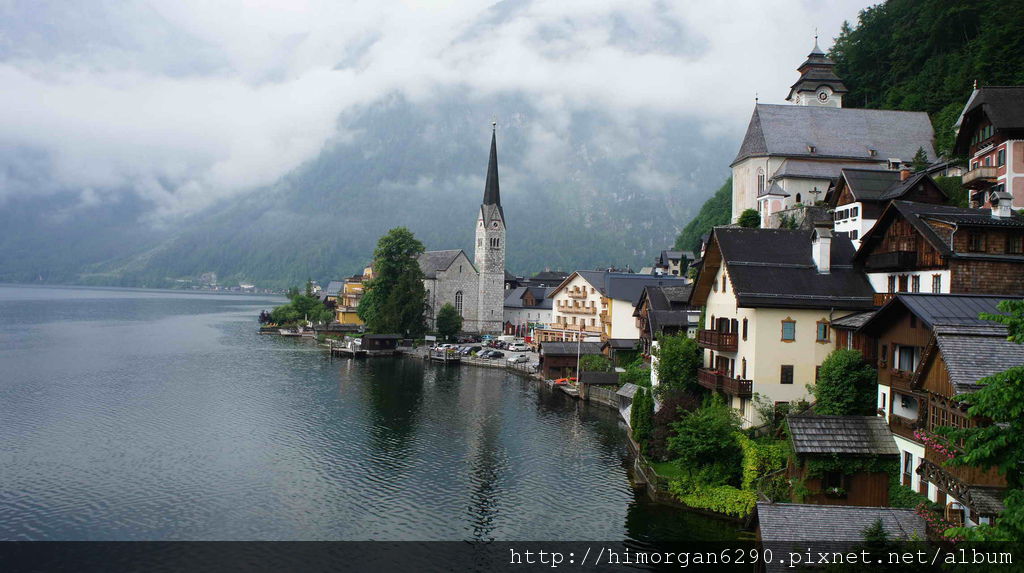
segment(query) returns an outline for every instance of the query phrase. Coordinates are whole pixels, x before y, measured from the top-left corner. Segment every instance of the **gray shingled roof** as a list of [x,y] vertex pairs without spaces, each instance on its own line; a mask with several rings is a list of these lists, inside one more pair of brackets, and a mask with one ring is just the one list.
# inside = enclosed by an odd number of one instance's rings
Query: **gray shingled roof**
[[619,386],[619,375],[615,372],[582,371],[579,376],[579,384],[602,385],[610,385]]
[[863,168],[865,163],[848,163],[828,162],[798,159],[785,159],[770,179],[791,178],[818,179],[834,179],[838,178],[842,170],[848,168]]
[[[847,187],[857,201],[882,202],[900,198],[912,189],[924,179],[930,180],[930,176],[925,172],[913,174],[905,180],[901,180],[899,171],[875,169],[847,168],[842,170],[841,175]],[[941,188],[936,185],[938,189],[944,193]]]
[[418,261],[426,279],[436,278],[436,272],[448,269],[457,256],[464,251],[461,250],[443,250],[439,251],[426,251],[419,256]]
[[769,196],[776,196],[787,197],[791,195],[781,187],[778,182],[774,182],[766,189],[758,192],[758,197]]
[[851,241],[846,237],[834,237],[831,242],[830,261],[831,271],[827,274],[820,274],[812,261],[811,232],[800,230],[756,229],[733,227],[716,227],[713,233],[727,267],[730,280],[740,305],[744,307],[793,308],[830,308],[852,310],[872,309],[874,291],[864,274],[854,270],[850,262],[854,252]]
[[904,305],[929,327],[948,326],[980,326],[1000,329],[1005,333],[1005,327],[991,321],[980,318],[981,313],[1004,314],[996,308],[1000,301],[1011,299],[1020,299],[1020,296],[945,294],[899,293],[894,298]]
[[327,286],[323,291],[323,296],[339,296],[344,286],[344,281],[330,281]]
[[761,537],[764,542],[794,541],[799,542],[864,542],[863,531],[880,519],[891,539],[904,540],[925,539],[925,522],[914,510],[900,508],[798,504],[785,504],[757,502],[757,511]]
[[875,311],[868,311],[864,312],[855,313],[833,320],[830,324],[835,328],[839,328],[855,330],[862,326],[875,315]]
[[[733,164],[752,156],[770,155],[811,158],[832,158],[878,162],[894,157],[909,162],[921,146],[931,159],[936,156],[933,146],[934,133],[927,113],[883,110],[811,106],[759,104],[755,107],[747,133]],[[808,146],[814,146],[814,152],[809,151]]]
[[[543,287],[525,286],[508,290],[504,302],[504,308],[521,308],[543,310],[548,310],[552,309],[553,300],[546,296],[553,291],[555,287]],[[523,305],[523,298],[527,291],[531,291],[538,303],[537,305],[528,307]]]
[[1016,366],[1024,365],[1024,345],[1007,341],[1005,328],[991,336],[965,335],[960,333],[954,328],[945,327],[936,332],[935,339],[947,368],[950,380],[957,394],[964,394],[973,392],[980,388],[977,381]]
[[640,388],[636,385],[631,383],[625,383],[616,393],[617,395],[622,396],[628,398],[632,398],[638,390]]
[[591,271],[581,270],[576,272],[604,296],[612,299],[629,301],[635,306],[645,286],[681,286],[686,284],[685,278],[681,277],[634,274],[603,271]]
[[583,355],[602,354],[602,343],[598,342],[584,342],[580,343],[574,342],[543,342],[541,345],[541,355],[548,356],[575,356],[578,354]]
[[860,455],[899,455],[899,450],[885,419],[877,416],[789,416],[787,419],[794,452],[798,455],[835,454]]

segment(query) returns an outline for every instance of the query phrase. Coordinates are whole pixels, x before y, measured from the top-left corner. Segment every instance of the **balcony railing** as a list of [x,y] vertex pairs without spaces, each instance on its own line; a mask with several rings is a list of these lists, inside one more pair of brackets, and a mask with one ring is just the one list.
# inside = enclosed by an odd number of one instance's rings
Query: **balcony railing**
[[997,168],[993,166],[979,166],[963,174],[962,179],[962,186],[976,189],[985,187],[992,183],[997,178]]
[[728,394],[741,397],[752,397],[752,381],[729,377],[728,375],[706,368],[702,368],[698,370],[698,384],[703,387],[715,391],[721,391]]
[[571,314],[596,314],[596,308],[592,307],[580,307],[566,306],[558,308],[559,312]]
[[911,382],[915,373],[893,368],[889,370],[889,376],[890,386],[895,389],[908,393],[912,392]]
[[570,298],[583,299],[587,298],[587,291],[571,291],[571,290],[566,293]]
[[722,351],[733,352],[737,350],[737,337],[736,333],[728,333],[703,329],[698,331],[698,343],[701,347],[717,351]]
[[908,270],[915,268],[917,264],[917,250],[897,250],[892,252],[877,253],[869,255],[865,263],[865,267],[867,271]]
[[919,421],[906,418],[892,413],[889,417],[889,425],[892,433],[916,442],[919,440],[914,435],[915,430],[920,429],[921,425]]
[[554,330],[572,332],[597,333],[601,333],[603,329],[599,326],[591,326],[555,323],[548,323],[546,328],[549,330]]

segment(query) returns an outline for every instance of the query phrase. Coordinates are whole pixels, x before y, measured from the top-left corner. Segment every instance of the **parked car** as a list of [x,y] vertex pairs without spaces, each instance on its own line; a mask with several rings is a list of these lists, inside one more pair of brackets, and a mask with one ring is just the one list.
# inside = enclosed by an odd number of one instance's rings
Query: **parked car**
[[529,361],[529,357],[525,354],[518,354],[508,358],[507,362],[511,364],[522,363]]
[[513,343],[508,346],[509,351],[524,352],[531,350],[527,344],[523,343]]
[[482,358],[488,358],[492,352],[496,352],[494,350],[490,349],[484,349],[480,351],[479,351],[477,355],[477,357]]
[[503,352],[496,350],[492,350],[487,357],[489,359],[497,359],[504,358],[505,354]]

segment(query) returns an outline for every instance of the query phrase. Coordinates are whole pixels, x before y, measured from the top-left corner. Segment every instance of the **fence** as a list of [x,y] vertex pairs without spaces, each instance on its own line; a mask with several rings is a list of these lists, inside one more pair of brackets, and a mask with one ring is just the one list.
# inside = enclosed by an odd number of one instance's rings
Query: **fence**
[[587,399],[590,401],[596,402],[617,408],[618,406],[617,388],[609,388],[591,385],[587,390]]

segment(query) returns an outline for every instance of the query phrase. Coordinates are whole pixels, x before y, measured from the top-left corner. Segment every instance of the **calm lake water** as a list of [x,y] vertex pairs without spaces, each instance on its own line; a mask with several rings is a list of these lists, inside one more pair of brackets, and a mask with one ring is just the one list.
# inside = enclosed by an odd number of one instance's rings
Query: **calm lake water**
[[735,525],[648,503],[629,487],[624,430],[612,409],[579,403],[505,371],[425,365],[416,359],[332,360],[311,341],[256,335],[256,314],[281,300],[248,296],[125,290],[0,286],[0,540],[624,540],[650,541],[735,539]]

